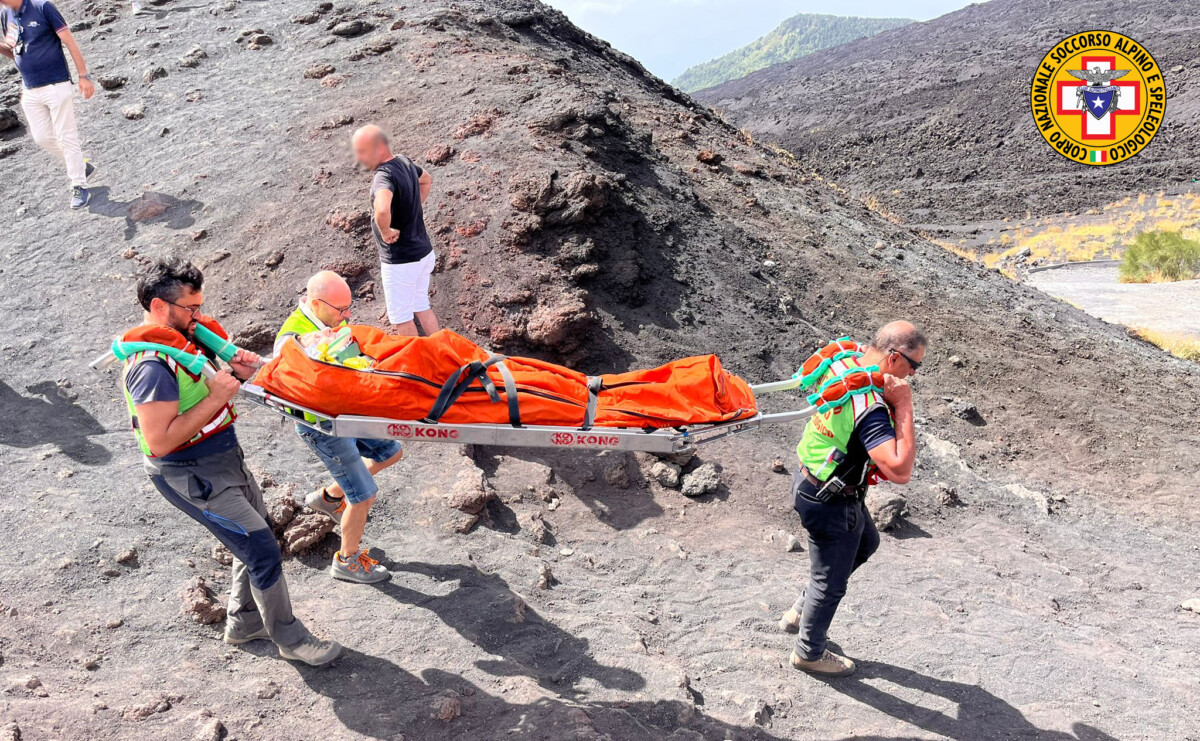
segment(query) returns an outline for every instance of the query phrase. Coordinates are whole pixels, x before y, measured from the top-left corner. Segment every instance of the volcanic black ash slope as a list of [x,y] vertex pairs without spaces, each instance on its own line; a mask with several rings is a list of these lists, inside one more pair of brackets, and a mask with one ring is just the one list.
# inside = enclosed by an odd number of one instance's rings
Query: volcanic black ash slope
[[[1051,299],[946,253],[872,213],[770,150],[755,145],[605,43],[578,30],[555,10],[527,1],[382,3],[339,2],[335,6],[282,0],[196,8],[168,2],[148,18],[129,18],[121,3],[62,3],[69,17],[94,25],[77,33],[99,77],[127,80],[80,108],[87,149],[104,174],[89,212],[66,212],[58,169],[20,130],[9,134],[18,151],[4,161],[3,211],[9,215],[0,270],[0,308],[23,321],[0,328],[5,363],[27,384],[46,378],[75,377],[83,404],[111,420],[122,416],[115,390],[43,348],[70,347],[86,354],[140,318],[132,296],[134,272],[149,258],[178,252],[206,267],[208,306],[247,344],[263,349],[313,271],[329,266],[350,277],[360,297],[357,316],[368,323],[383,314],[377,260],[367,229],[367,175],[351,168],[347,143],[353,126],[373,120],[392,133],[395,146],[431,171],[435,182],[426,217],[439,254],[435,306],[445,324],[499,351],[545,355],[591,371],[615,371],[697,353],[718,352],[730,369],[754,381],[787,378],[814,346],[846,333],[864,339],[881,321],[908,316],[928,331],[933,345],[917,398],[930,430],[956,441],[979,470],[1072,490],[1173,499],[1200,462],[1195,431],[1178,424],[1200,412],[1197,369]],[[995,61],[973,54],[946,68],[946,75],[990,74]],[[977,404],[985,424],[969,424],[950,412],[956,396]],[[978,7],[966,13],[983,52],[986,25]],[[937,40],[947,25],[925,24],[918,30]],[[997,129],[1021,131],[996,109]],[[145,117],[130,121],[121,111],[144,105]],[[23,332],[35,324],[40,337],[32,347]],[[892,43],[895,32],[866,43]]]
[[[871,194],[881,205],[913,224],[960,224],[980,220],[1085,210],[1138,193],[1180,189],[1199,175],[1200,49],[1196,4],[1179,0],[1157,0],[1134,4],[1103,0],[1048,2],[1041,0],[995,0],[818,53],[695,94],[757,137],[780,143],[811,167],[860,195]],[[1085,168],[1058,155],[1041,139],[1030,112],[1030,84],[1037,65],[1054,44],[1073,33],[1098,28],[1127,34],[1150,51],[1164,72],[1168,95],[1166,121],[1152,144],[1132,160],[1103,168]]]

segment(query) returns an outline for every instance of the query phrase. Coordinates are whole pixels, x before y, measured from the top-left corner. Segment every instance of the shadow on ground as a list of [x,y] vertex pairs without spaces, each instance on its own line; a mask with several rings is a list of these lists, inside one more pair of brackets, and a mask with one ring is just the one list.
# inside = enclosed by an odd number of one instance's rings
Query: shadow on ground
[[31,396],[23,396],[0,380],[0,417],[4,422],[0,427],[0,446],[27,448],[48,444],[56,445],[69,458],[83,464],[100,465],[108,462],[112,456],[107,449],[88,438],[105,434],[106,430],[91,414],[78,405],[69,393],[65,395],[53,382],[44,382],[26,388]]
[[575,739],[598,738],[600,733],[624,741],[664,739],[680,728],[691,728],[703,738],[727,738],[783,741],[759,729],[733,726],[701,716],[685,701],[590,703],[543,698],[528,704],[513,703],[489,694],[456,675],[434,669],[424,670],[418,677],[389,660],[348,649],[333,665],[324,668],[296,667],[310,689],[332,700],[334,712],[348,730],[375,739],[495,739]]
[[131,207],[143,197],[123,201],[111,200],[109,186],[100,186],[90,189],[91,197],[87,210],[91,213],[111,218],[121,218],[125,220],[124,239],[129,240],[136,235],[139,224],[161,224],[172,230],[184,229],[195,225],[195,215],[204,205],[195,199],[181,199],[165,194],[149,191],[143,195],[158,202],[166,209],[157,214],[136,221],[131,215]]
[[[964,741],[995,739],[1034,739],[1054,741],[1117,741],[1114,737],[1084,723],[1075,723],[1070,733],[1043,730],[1031,724],[1017,708],[979,686],[930,677],[905,668],[878,662],[856,660],[859,670],[850,678],[830,680],[828,685],[837,691],[896,719],[944,737]],[[887,692],[879,686],[881,682],[898,686],[950,701],[957,706],[957,713],[953,715],[910,702]],[[893,741],[903,737],[871,737],[853,736],[860,741],[868,738]]]
[[569,696],[576,696],[575,684],[584,678],[591,678],[607,688],[634,692],[645,687],[645,679],[631,670],[599,664],[589,654],[589,641],[574,636],[546,621],[527,605],[499,575],[484,573],[473,567],[455,564],[396,563],[384,558],[384,562],[391,571],[424,576],[440,584],[457,583],[454,588],[440,596],[431,595],[402,586],[394,581],[377,585],[380,591],[399,602],[430,610],[463,637],[499,659],[480,662],[477,666],[495,676],[529,676],[551,691]]

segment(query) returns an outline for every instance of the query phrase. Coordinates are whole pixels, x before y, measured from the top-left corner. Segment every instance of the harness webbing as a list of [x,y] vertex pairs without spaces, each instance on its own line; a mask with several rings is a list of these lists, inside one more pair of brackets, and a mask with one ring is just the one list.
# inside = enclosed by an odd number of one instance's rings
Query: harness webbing
[[598,404],[598,396],[603,387],[602,378],[597,376],[588,376],[587,383],[589,397],[585,413],[584,423],[580,429],[589,430],[593,425]]

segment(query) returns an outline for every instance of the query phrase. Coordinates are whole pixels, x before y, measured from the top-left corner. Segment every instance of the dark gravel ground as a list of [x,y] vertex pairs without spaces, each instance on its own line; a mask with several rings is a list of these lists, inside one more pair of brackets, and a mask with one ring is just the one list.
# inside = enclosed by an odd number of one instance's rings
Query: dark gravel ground
[[[1191,189],[1199,174],[1200,46],[1195,5],[1181,0],[1159,0],[1134,4],[1105,0],[1050,2],[1043,0],[991,0],[946,15],[804,57],[695,94],[757,138],[781,144],[811,168],[910,223],[954,227],[979,221],[1084,211],[1136,193]],[[1029,109],[1030,86],[1034,70],[1054,44],[1073,33],[1100,27],[1125,34],[1149,48],[1164,73],[1168,94],[1166,122],[1150,147],[1128,162],[1102,168],[1081,166],[1060,156],[1040,138]]]
[[[1074,309],[947,254],[721,123],[552,11],[531,2],[341,3],[305,24],[289,20],[314,8],[305,1],[162,4],[151,18],[131,18],[115,3],[62,3],[68,17],[98,24],[77,34],[99,74],[127,76],[127,85],[80,107],[88,153],[101,168],[91,209],[70,214],[53,166],[18,129],[5,135],[19,150],[4,161],[0,207],[9,219],[0,249],[0,310],[17,319],[0,328],[1,511],[13,541],[0,595],[0,722],[16,722],[25,739],[186,739],[220,721],[229,738],[260,739],[1190,738],[1199,726],[1198,616],[1177,608],[1198,590],[1193,487],[1200,440],[1184,420],[1196,417],[1200,372]],[[179,252],[207,265],[209,306],[250,345],[263,345],[313,270],[330,264],[355,277],[361,321],[377,320],[375,256],[358,225],[368,179],[348,166],[351,126],[373,119],[395,133],[397,148],[428,164],[435,180],[428,220],[441,257],[435,306],[447,324],[493,347],[610,371],[716,350],[731,369],[754,381],[786,377],[818,342],[906,315],[928,329],[934,345],[917,393],[923,443],[918,480],[907,488],[910,516],[857,579],[834,627],[834,638],[864,669],[850,681],[819,683],[786,667],[789,640],[773,628],[806,571],[805,553],[785,553],[786,534],[802,534],[772,459],[789,457],[797,430],[768,430],[701,451],[722,469],[722,488],[696,501],[648,482],[635,459],[413,445],[403,464],[388,473],[366,539],[400,573],[379,590],[330,582],[320,550],[285,564],[299,614],[318,631],[346,643],[349,655],[327,670],[300,669],[274,658],[263,644],[236,651],[180,613],[179,592],[198,574],[226,587],[208,538],[155,495],[140,470],[113,375],[96,376],[85,365],[110,337],[137,320],[131,277],[144,258]],[[319,464],[275,417],[249,409],[238,426],[253,469],[274,482],[268,496],[299,495],[323,480]],[[481,525],[461,536],[445,498],[474,475],[498,494]],[[163,213],[134,221],[130,206],[147,191],[162,194]],[[329,27],[357,19],[374,27],[356,39],[333,36]],[[949,411],[955,398],[974,402],[983,417],[970,424]],[[954,486],[965,505],[942,507],[933,485]],[[197,44],[207,53],[195,68],[175,64]],[[549,565],[558,584],[536,590],[540,565]],[[143,102],[145,118],[127,121],[120,109]],[[551,526],[547,543],[535,542],[537,516]],[[160,65],[169,75],[145,84],[142,73]],[[137,562],[113,563],[130,546]],[[306,80],[317,64],[336,71]]]

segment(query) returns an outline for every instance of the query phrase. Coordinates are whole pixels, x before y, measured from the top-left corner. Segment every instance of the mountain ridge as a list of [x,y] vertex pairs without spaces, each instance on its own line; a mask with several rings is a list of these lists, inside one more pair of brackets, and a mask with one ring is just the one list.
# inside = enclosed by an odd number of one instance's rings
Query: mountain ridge
[[672,81],[673,85],[687,92],[693,92],[733,80],[772,65],[792,61],[810,53],[913,23],[913,19],[846,16],[816,13],[801,13],[786,19],[770,32],[746,45],[709,61],[691,66]]

